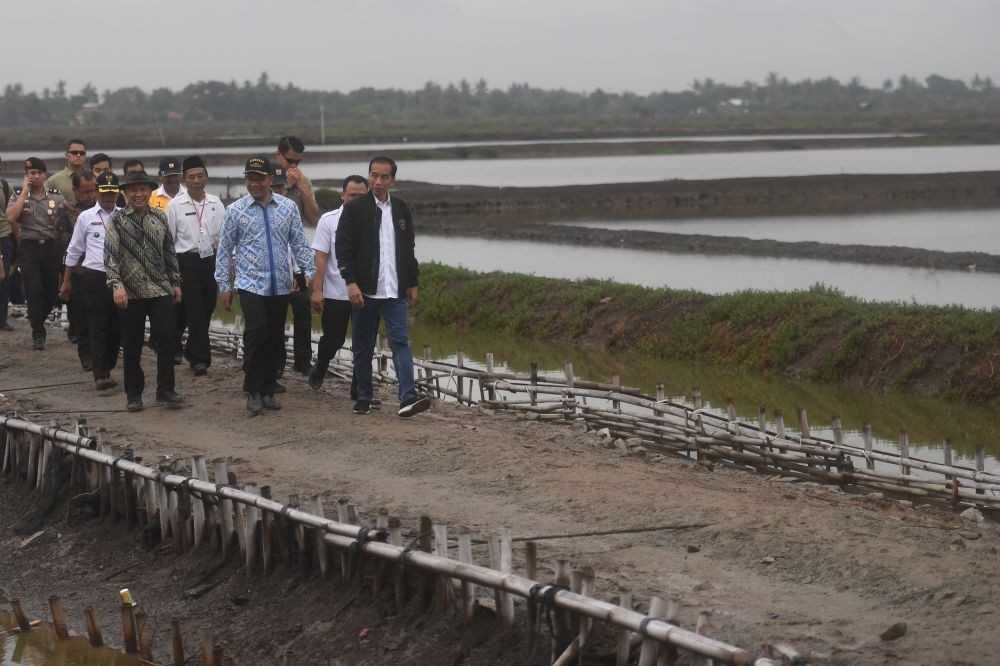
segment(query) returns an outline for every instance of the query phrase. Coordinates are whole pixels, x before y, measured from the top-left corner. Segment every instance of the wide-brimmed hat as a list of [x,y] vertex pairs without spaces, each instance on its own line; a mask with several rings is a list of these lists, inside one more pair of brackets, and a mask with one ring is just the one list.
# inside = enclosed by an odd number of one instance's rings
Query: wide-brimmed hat
[[137,184],[149,185],[156,189],[161,184],[154,178],[144,171],[135,171],[131,172],[120,181],[120,186],[122,190],[126,189],[131,185],[139,185]]

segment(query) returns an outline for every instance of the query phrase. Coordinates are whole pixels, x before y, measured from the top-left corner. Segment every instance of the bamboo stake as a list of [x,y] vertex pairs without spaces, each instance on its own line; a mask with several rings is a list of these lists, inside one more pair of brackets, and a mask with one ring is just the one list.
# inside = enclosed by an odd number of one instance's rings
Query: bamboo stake
[[[466,624],[470,624],[474,619],[476,604],[476,587],[474,583],[462,581],[461,585],[462,607],[462,613],[463,619]],[[458,558],[461,563],[473,565],[472,547],[471,536],[469,528],[464,526],[456,527],[458,546]]]
[[[443,611],[454,605],[453,590],[450,580],[442,576],[438,581],[436,594],[438,610]],[[435,554],[441,558],[448,559],[448,548],[447,525],[439,524],[433,525],[434,547]]]
[[126,654],[138,654],[138,641],[136,631],[136,626],[133,606],[129,603],[121,603],[121,612],[123,639],[124,646]]
[[171,620],[172,647],[172,652],[173,666],[185,666],[185,659],[181,626],[179,620]]
[[89,642],[92,647],[101,647],[104,645],[100,624],[95,611],[93,607],[87,606],[84,611],[85,619],[88,635]]
[[31,623],[28,617],[25,613],[22,606],[20,598],[15,597],[9,600],[20,630],[23,632],[30,632],[32,627]]
[[[654,666],[660,648],[659,643],[651,639],[647,638],[642,641],[642,647],[639,660],[638,662],[639,666]],[[648,617],[659,620],[665,619],[666,605],[660,597],[654,596],[650,601]]]
[[[499,537],[499,569],[502,574],[512,574],[512,529],[509,527],[502,527]],[[503,593],[501,597],[502,606],[501,610],[503,618],[503,625],[508,631],[513,627],[514,619],[514,599],[510,594]]]
[[[317,531],[315,541],[317,557],[322,578],[325,579],[329,578],[330,562],[329,552],[326,543],[323,539],[321,533]],[[311,499],[312,512],[318,516],[322,517],[325,515],[321,496],[315,495]]]
[[139,612],[136,616],[138,630],[139,644],[139,652],[143,659],[151,662],[153,658],[152,655],[152,638],[148,627],[147,616],[145,612]]
[[[627,628],[617,628],[616,666],[627,666],[630,656],[632,634]],[[619,605],[623,608],[629,611],[633,611],[632,596],[631,592],[626,591],[622,591],[619,596]]]
[[[222,528],[221,536],[222,554],[224,559],[228,559],[235,531],[233,513],[233,504],[231,500],[224,497],[219,505],[220,516]],[[216,485],[229,485],[226,458],[216,458],[213,462]]]
[[56,635],[61,640],[67,640],[69,636],[64,613],[58,596],[49,596],[49,603],[51,614]]
[[214,650],[211,628],[202,628],[200,631],[200,637],[202,661],[202,666],[223,666],[215,663],[214,656]]
[[[270,576],[273,572],[274,568],[273,541],[274,537],[273,530],[274,517],[272,512],[268,511],[262,511],[261,532],[262,556],[262,567],[264,576]],[[265,485],[260,488],[262,498],[270,500],[272,497],[271,486]]]

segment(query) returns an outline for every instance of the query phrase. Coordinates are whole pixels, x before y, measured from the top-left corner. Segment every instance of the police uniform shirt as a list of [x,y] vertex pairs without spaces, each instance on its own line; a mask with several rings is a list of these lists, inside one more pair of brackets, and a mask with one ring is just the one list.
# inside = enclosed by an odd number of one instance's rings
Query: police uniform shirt
[[225,207],[219,197],[206,193],[201,203],[195,203],[185,189],[172,199],[166,209],[169,229],[174,240],[176,253],[198,252],[198,236],[203,231],[211,241],[213,248],[217,248],[221,229],[225,213]]
[[20,231],[20,238],[24,240],[47,241],[55,240],[57,236],[56,216],[65,200],[63,196],[53,191],[44,190],[40,198],[36,198],[29,192],[21,214],[18,220]]
[[84,268],[102,272],[106,271],[103,255],[104,251],[104,240],[107,223],[112,213],[106,211],[98,204],[80,214],[76,222],[71,240],[67,249],[66,260],[66,266],[78,266],[81,262]]
[[6,211],[8,202],[5,196],[2,188],[0,188],[0,239],[8,236],[12,233],[12,229],[6,215]]

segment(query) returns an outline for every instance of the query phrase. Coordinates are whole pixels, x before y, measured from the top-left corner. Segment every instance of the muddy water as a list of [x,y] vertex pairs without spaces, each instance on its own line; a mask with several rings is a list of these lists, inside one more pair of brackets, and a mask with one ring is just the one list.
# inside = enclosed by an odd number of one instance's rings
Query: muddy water
[[58,640],[53,629],[45,625],[36,626],[30,633],[16,633],[8,634],[6,630],[18,626],[12,616],[0,610],[0,666],[138,666],[142,663],[139,657],[127,655],[108,648],[91,648],[86,638],[76,637],[63,641]]

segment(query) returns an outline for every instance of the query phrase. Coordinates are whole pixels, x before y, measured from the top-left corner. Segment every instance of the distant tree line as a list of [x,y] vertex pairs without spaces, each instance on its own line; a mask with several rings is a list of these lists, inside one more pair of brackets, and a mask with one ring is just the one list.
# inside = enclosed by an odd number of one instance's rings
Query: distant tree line
[[865,86],[856,78],[844,83],[834,78],[809,79],[793,82],[772,72],[763,83],[745,82],[739,85],[719,83],[711,79],[695,80],[688,90],[646,94],[545,90],[517,83],[503,89],[491,88],[484,79],[474,83],[464,80],[444,86],[431,82],[416,90],[361,88],[347,93],[318,91],[273,83],[265,72],[255,81],[199,81],[176,91],[161,87],[148,92],[134,86],[100,92],[91,83],[71,95],[62,81],[39,92],[26,90],[21,83],[6,85],[0,98],[0,126],[61,126],[74,123],[83,126],[146,125],[152,123],[224,123],[317,120],[321,105],[329,122],[344,121],[399,123],[452,119],[563,118],[603,120],[671,118],[696,115],[742,114],[764,116],[807,114],[990,114],[1000,109],[1000,91],[989,78],[974,77],[970,82],[933,75],[922,81],[904,75],[874,88]]

